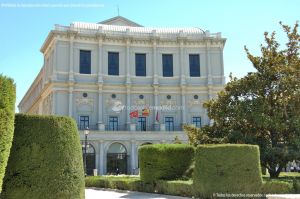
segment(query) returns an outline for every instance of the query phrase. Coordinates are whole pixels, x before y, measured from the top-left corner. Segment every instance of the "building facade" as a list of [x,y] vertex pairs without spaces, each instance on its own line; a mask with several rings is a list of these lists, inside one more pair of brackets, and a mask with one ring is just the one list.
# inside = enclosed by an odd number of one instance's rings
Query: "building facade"
[[138,147],[143,144],[160,143],[171,143],[178,139],[183,142],[187,142],[187,137],[182,130],[182,124],[193,124],[199,127],[210,122],[206,112],[202,106],[203,102],[213,98],[223,88],[224,82],[223,49],[226,41],[219,32],[214,34],[197,28],[153,28],[145,27],[119,16],[99,23],[87,23],[75,22],[68,26],[56,25],[50,32],[41,49],[44,56],[44,65],[19,105],[20,112],[35,114],[67,115],[74,118],[77,122],[81,139],[84,140],[83,130],[89,127],[88,144],[87,169],[90,174],[93,169],[97,169],[99,175],[117,172],[131,174],[136,173],[138,168]]

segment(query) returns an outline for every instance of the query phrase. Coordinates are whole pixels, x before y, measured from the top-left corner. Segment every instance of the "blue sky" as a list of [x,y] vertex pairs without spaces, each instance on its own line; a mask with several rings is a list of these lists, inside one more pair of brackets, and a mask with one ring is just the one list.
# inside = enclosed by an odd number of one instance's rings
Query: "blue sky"
[[[0,73],[13,78],[17,85],[17,105],[30,86],[43,64],[43,56],[39,50],[51,29],[57,24],[68,25],[72,22],[76,21],[91,22],[98,22],[113,17],[117,16],[117,4],[119,7],[120,15],[145,26],[170,27],[197,27],[214,32],[222,32],[222,36],[227,39],[224,51],[224,63],[226,80],[231,71],[234,76],[241,77],[254,70],[251,64],[247,59],[244,49],[245,44],[253,54],[259,55],[260,44],[263,43],[263,33],[266,31],[276,31],[278,40],[283,46],[285,42],[285,36],[282,32],[278,22],[282,20],[285,24],[292,25],[300,18],[300,0],[216,0],[212,1],[204,0],[147,0],[72,0],[0,0]],[[50,8],[46,7],[26,8],[7,8],[4,3],[28,5],[47,4],[54,5],[65,4],[65,6],[79,4],[91,4],[98,5],[94,8],[88,7],[85,8],[63,7]]]

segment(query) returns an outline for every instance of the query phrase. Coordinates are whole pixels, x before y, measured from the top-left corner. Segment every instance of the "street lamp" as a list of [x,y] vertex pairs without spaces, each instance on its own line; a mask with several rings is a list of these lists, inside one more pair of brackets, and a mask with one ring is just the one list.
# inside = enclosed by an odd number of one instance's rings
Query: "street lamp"
[[89,129],[87,126],[84,131],[85,137],[84,152],[84,169],[85,175],[87,175],[86,164],[87,149],[87,137],[89,133]]

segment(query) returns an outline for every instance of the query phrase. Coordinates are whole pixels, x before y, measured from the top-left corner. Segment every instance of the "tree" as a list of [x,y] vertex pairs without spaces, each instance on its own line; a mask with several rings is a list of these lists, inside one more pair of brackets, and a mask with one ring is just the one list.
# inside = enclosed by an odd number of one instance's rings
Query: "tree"
[[211,126],[206,126],[200,129],[189,127],[184,127],[192,144],[211,143],[215,140],[227,143],[236,143],[257,144],[260,148],[262,165],[268,169],[271,178],[276,178],[288,162],[300,159],[300,62],[299,51],[300,37],[298,31],[298,22],[292,28],[279,22],[288,38],[285,49],[279,49],[280,45],[275,39],[275,32],[270,34],[266,32],[264,35],[266,44],[261,46],[261,56],[253,56],[245,46],[245,50],[249,59],[257,71],[249,73],[243,78],[233,78],[230,74],[230,82],[225,85],[225,89],[219,93],[217,98],[204,103],[204,107],[207,108],[208,115],[215,123]]

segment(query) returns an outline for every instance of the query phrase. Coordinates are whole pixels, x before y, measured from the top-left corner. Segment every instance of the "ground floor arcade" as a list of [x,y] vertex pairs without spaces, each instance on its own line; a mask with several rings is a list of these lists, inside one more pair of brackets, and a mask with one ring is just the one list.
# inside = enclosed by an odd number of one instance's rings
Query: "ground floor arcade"
[[111,132],[91,131],[87,137],[87,147],[84,151],[85,141],[85,137],[83,131],[80,131],[81,141],[82,139],[83,152],[86,153],[86,169],[88,175],[92,175],[94,170],[97,169],[97,175],[116,174],[139,174],[138,152],[138,148],[143,145],[147,144],[162,143],[174,143],[175,139],[178,139],[183,142],[187,142],[187,137],[185,133],[181,131],[169,132],[135,132],[125,131]]

